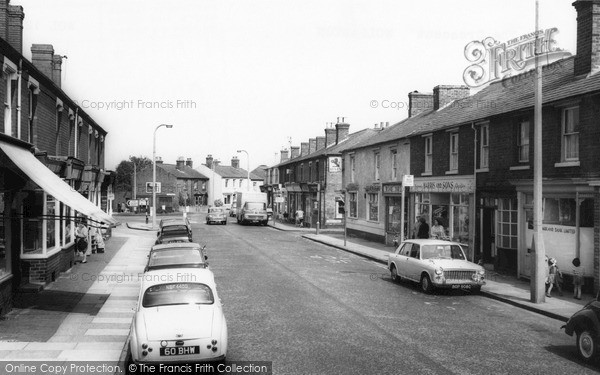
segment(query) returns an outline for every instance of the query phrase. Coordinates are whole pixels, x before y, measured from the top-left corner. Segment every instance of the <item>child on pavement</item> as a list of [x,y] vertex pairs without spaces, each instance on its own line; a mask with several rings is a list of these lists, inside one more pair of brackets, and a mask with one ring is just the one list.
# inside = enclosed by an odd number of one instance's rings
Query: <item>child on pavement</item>
[[547,297],[551,297],[551,292],[554,286],[556,285],[559,291],[559,295],[561,296],[563,295],[561,286],[560,285],[559,279],[562,275],[559,269],[558,270],[557,262],[555,258],[550,258],[549,262],[550,264],[549,270],[548,281],[549,285],[546,294]]
[[581,292],[583,281],[583,269],[579,266],[581,266],[580,259],[578,258],[574,258],[572,262],[573,266],[573,277],[574,293],[573,297],[576,299],[581,300]]

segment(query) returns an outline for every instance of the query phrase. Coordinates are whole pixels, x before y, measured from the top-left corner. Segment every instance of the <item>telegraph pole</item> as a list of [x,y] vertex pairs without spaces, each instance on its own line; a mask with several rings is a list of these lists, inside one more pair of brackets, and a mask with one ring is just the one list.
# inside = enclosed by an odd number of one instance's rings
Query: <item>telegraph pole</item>
[[531,293],[531,302],[536,303],[540,303],[545,302],[545,282],[546,272],[548,265],[545,261],[545,250],[542,232],[542,123],[542,69],[539,62],[541,50],[539,43],[538,31],[539,27],[539,0],[536,0],[535,7],[535,30],[536,34],[535,45],[535,71],[534,96],[535,100],[534,109],[534,179],[533,183],[534,215],[534,233],[532,247],[534,258],[532,277],[530,285]]

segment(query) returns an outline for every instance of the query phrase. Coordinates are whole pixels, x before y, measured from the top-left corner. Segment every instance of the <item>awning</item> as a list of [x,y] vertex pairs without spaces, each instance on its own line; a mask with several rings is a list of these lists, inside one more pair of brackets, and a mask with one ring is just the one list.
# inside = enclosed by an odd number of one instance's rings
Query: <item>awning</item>
[[0,142],[0,148],[12,161],[16,166],[34,182],[49,194],[65,204],[85,215],[90,219],[97,222],[107,224],[115,224],[119,223],[113,218],[80,194],[72,189],[69,185],[56,175],[42,163],[27,149],[1,141]]

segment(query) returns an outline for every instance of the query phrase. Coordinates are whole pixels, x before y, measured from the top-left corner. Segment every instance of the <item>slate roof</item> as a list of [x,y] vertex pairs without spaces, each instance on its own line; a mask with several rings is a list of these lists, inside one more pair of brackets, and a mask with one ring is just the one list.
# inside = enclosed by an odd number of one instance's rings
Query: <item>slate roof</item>
[[[232,166],[217,165],[215,168],[215,172],[223,178],[238,178],[247,179],[248,177],[248,173],[246,169],[240,168],[236,168]],[[265,178],[250,172],[250,180],[262,180]]]
[[272,167],[278,167],[308,160],[312,160],[319,157],[333,155],[339,155],[346,150],[354,148],[379,133],[381,129],[368,128],[349,134],[347,138],[337,144],[321,149],[309,154],[291,159],[285,161],[275,165]]
[[179,179],[198,179],[209,180],[209,178],[205,176],[196,170],[186,165],[183,166],[182,169],[177,169],[175,164],[156,163],[156,167],[160,168],[169,173],[173,175]]
[[[449,128],[468,123],[484,120],[494,116],[534,107],[534,72],[527,72],[491,84],[474,95],[453,102],[437,111],[433,110],[401,121],[387,128],[383,129],[380,133],[361,143],[356,145],[355,149],[377,145],[399,139],[426,133],[445,128]],[[573,71],[574,55],[543,67],[542,91],[543,105],[590,93],[600,91],[600,73],[596,75],[575,77]]]

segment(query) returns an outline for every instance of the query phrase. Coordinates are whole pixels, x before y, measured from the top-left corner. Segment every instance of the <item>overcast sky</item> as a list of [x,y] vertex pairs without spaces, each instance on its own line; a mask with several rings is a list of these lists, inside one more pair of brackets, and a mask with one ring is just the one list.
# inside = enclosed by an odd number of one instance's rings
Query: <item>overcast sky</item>
[[[324,134],[325,125],[344,115],[352,133],[386,120],[393,124],[407,117],[407,93],[413,91],[429,92],[438,84],[463,84],[462,73],[469,64],[463,51],[469,42],[490,37],[503,42],[534,31],[535,0],[486,1],[482,0],[377,1],[369,0],[236,1],[80,0],[12,0],[11,4],[24,6],[24,56],[31,58],[30,47],[32,43],[54,44],[55,53],[68,56],[63,65],[63,89],[108,132],[106,150],[106,168],[112,169],[131,154],[151,157],[153,130],[161,123],[174,124],[172,129],[161,128],[157,134],[157,153],[165,162],[174,163],[178,156],[192,158],[195,164],[203,163],[208,153],[228,166],[232,156],[238,155],[242,167],[247,168],[246,154],[236,154],[237,149],[248,150],[251,170],[261,164],[272,165],[279,161],[279,150],[289,146],[289,137],[294,146]],[[576,54],[576,13],[570,1],[540,0],[540,28],[558,27],[555,37],[559,47]],[[372,109],[372,101],[380,104]]]

